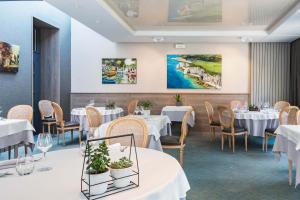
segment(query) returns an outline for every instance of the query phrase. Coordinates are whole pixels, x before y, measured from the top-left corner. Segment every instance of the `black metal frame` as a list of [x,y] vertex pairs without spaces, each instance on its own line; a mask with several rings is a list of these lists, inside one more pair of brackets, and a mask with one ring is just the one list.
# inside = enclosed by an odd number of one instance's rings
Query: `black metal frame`
[[[96,139],[93,139],[87,140],[87,144],[85,152],[87,152],[88,152],[88,155],[85,153],[84,158],[81,177],[81,193],[89,200],[94,200],[99,199],[118,193],[138,187],[139,187],[139,166],[137,152],[134,136],[133,134],[124,134],[126,135],[121,135],[109,137],[105,137]],[[110,175],[110,180],[102,182],[97,183],[92,185],[90,183],[90,174],[87,174],[88,180],[86,180],[85,176],[86,162],[88,156],[88,160],[90,159],[90,152],[86,150],[90,146],[90,142],[103,141],[116,138],[120,138],[123,137],[130,137],[129,155],[128,158],[130,160],[132,153],[132,148],[134,148],[135,157],[136,161],[136,167],[137,171],[136,171],[132,169],[132,174],[123,177],[117,178],[115,178]],[[130,184],[127,186],[120,188],[115,187],[113,184],[114,181],[117,180],[129,177],[133,177],[131,176],[137,176],[137,183],[132,180],[130,180]],[[107,191],[101,194],[91,195],[90,192],[91,187],[95,186],[96,185],[102,184],[104,183],[108,183],[108,187]],[[89,189],[83,189],[83,184],[87,185]]]

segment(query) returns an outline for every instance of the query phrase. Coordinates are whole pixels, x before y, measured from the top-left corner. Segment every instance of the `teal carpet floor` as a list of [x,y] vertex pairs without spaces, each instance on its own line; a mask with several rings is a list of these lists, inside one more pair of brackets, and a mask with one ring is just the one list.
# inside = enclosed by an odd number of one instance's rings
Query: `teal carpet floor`
[[[232,153],[227,144],[227,142],[223,153],[220,148],[220,137],[213,142],[204,134],[193,133],[188,136],[184,159],[184,170],[188,178],[191,188],[187,195],[187,200],[276,200],[300,200],[300,186],[297,188],[288,185],[288,162],[286,157],[282,156],[281,161],[277,161],[271,151],[273,141],[270,141],[269,152],[265,153],[261,151],[261,138],[250,137],[248,144],[248,152],[244,151],[243,138],[237,139],[236,152]],[[56,137],[53,138],[54,144],[51,151],[69,148],[79,148],[77,133],[75,134],[73,144],[68,133],[66,139],[67,143],[66,146],[56,144]],[[177,151],[169,150],[165,152],[177,157]],[[1,153],[0,160],[7,159],[7,153]],[[35,148],[34,153],[40,152]]]

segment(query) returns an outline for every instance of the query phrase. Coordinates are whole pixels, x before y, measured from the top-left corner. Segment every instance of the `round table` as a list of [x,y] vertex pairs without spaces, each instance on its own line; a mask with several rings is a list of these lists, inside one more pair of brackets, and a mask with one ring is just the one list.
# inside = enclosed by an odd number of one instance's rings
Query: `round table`
[[[9,170],[15,174],[2,178],[0,182],[1,194],[1,199],[9,199],[52,200],[59,199],[68,200],[85,199],[83,195],[80,192],[80,182],[83,158],[78,149],[73,149],[54,151],[47,154],[47,160],[36,162],[36,168],[43,164],[47,163],[47,165],[53,167],[52,171],[42,172],[34,171],[33,174],[25,176],[18,176],[13,168]],[[101,199],[104,200],[115,200],[119,199],[142,200],[173,200],[185,198],[186,194],[190,187],[184,172],[177,160],[169,155],[159,151],[149,149],[137,148],[140,172],[140,186],[134,189],[121,192]]]
[[[87,120],[86,116],[86,112],[85,108],[73,108],[71,112],[71,121],[76,122],[80,124],[80,131],[89,131],[88,121]],[[103,117],[103,119],[102,123],[105,123],[111,121],[120,117],[123,116],[123,109],[119,107],[117,107],[113,109],[107,109],[104,107],[96,107],[96,109],[100,112]]]
[[265,129],[270,128],[277,128],[279,124],[279,112],[278,112],[274,110],[263,110],[261,111],[235,111],[234,115],[235,119],[235,126],[242,127],[247,129],[249,134],[253,136],[257,136],[264,137],[264,135]]

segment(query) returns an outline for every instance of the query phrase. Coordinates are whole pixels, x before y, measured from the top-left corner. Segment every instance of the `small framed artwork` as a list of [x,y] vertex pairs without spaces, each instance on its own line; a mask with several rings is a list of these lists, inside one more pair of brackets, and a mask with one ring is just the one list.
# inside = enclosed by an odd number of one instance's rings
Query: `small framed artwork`
[[19,68],[19,63],[20,55],[19,57],[20,47],[17,45],[13,45],[5,42],[1,42],[0,40],[0,72],[15,73],[17,73]]
[[137,82],[137,59],[135,58],[103,58],[102,61],[102,84],[136,84]]

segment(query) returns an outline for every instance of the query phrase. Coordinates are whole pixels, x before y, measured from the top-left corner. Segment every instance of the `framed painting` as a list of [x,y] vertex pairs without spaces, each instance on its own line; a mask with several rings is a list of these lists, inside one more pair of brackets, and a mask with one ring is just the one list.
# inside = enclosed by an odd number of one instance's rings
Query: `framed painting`
[[103,58],[102,61],[102,84],[136,84],[137,82],[137,59],[135,58]]
[[167,55],[167,88],[170,89],[221,89],[222,77],[222,55],[218,54],[210,54],[188,55],[183,55],[175,54],[173,55]]
[[19,55],[20,47],[16,45],[12,45],[8,43],[0,41],[0,72],[17,73],[19,68]]

